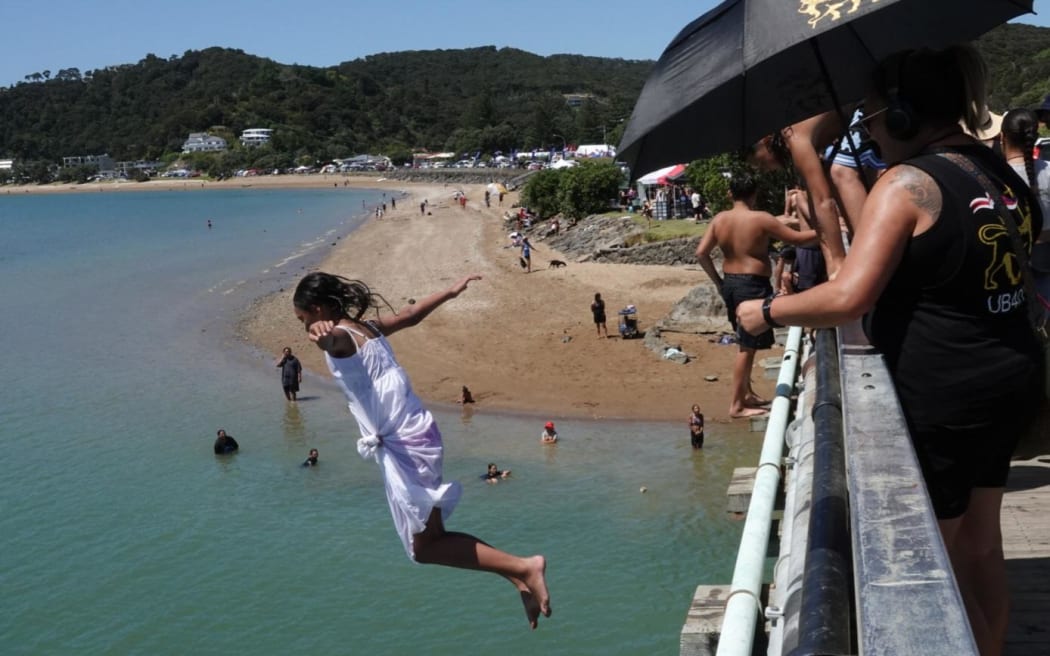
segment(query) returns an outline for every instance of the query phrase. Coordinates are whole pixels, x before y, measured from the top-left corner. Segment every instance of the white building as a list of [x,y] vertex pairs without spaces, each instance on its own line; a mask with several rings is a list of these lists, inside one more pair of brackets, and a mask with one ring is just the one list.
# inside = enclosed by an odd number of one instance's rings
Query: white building
[[182,153],[225,151],[227,148],[227,143],[225,139],[220,137],[211,135],[207,133],[191,133],[183,145]]
[[86,166],[92,166],[97,167],[98,172],[113,171],[115,168],[114,162],[108,154],[103,154],[99,155],[91,155],[63,157],[63,167]]
[[14,159],[0,159],[0,170],[12,170],[14,163]]
[[266,128],[253,128],[244,130],[240,138],[242,145],[251,147],[263,145],[269,143],[272,136],[273,130]]

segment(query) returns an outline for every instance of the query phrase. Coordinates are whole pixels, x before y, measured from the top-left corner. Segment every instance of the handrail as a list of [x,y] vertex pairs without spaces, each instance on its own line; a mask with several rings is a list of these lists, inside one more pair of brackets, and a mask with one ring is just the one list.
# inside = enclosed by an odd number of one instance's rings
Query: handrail
[[790,656],[805,656],[835,654],[851,654],[850,607],[851,562],[845,463],[843,448],[842,398],[836,337],[833,330],[819,330],[816,334],[816,399],[812,412],[815,428],[812,493],[799,622],[799,644],[790,652]]
[[780,480],[781,461],[784,444],[784,433],[789,417],[802,330],[798,327],[790,327],[783,359],[776,387],[776,395],[772,403],[764,437],[763,445],[726,607],[716,656],[751,656],[757,620],[762,616],[761,590],[764,567],[770,533],[771,518]]
[[[857,323],[837,329],[838,352],[822,343],[813,359],[838,362],[838,373],[829,367],[814,386],[809,371],[799,405],[813,404],[812,415],[797,420],[792,432],[798,434],[789,454],[799,466],[790,474],[793,486],[783,521],[799,523],[783,531],[788,536],[787,555],[777,562],[777,583],[788,582],[784,590],[777,590],[768,613],[774,622],[769,653],[856,653],[862,656],[895,656],[920,653],[926,656],[974,656],[978,653],[894,387],[881,353],[868,344]],[[781,390],[790,390],[796,362],[785,359],[777,385],[778,394],[769,422],[717,650],[718,656],[751,656],[754,644],[762,564],[769,537],[772,496],[779,481],[780,438],[770,439],[781,419],[776,412],[790,403]],[[841,579],[843,563],[839,554],[833,557],[834,581],[826,579],[832,594],[819,605],[804,611],[799,607],[810,604],[814,595],[797,589],[805,586],[801,552],[815,548],[801,537],[815,535],[809,526],[822,503],[847,520],[852,558],[845,561],[846,575],[852,572],[852,581]],[[837,457],[831,448],[825,457],[844,459],[847,508],[836,501],[819,501],[817,489],[827,475],[818,468],[816,439],[808,435],[840,431],[844,438]],[[806,646],[813,630],[804,626],[808,612],[818,619],[835,607],[849,608],[851,600],[855,618],[845,631],[835,619],[835,648]],[[822,397],[831,377],[838,378],[842,402]],[[789,332],[789,349],[798,349],[795,335]],[[814,402],[809,396],[816,391],[822,400]],[[848,629],[857,633],[847,644]],[[841,542],[824,536],[825,544]]]
[[857,325],[839,329],[846,455],[854,561],[854,583],[857,612],[858,648],[860,656],[891,656],[921,653],[925,656],[976,656],[978,652],[930,502],[890,375],[881,354],[869,345]]

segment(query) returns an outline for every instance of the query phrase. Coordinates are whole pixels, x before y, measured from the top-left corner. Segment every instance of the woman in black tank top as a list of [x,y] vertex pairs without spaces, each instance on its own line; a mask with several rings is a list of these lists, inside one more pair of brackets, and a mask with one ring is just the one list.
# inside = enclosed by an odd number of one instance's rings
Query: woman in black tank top
[[[779,323],[827,328],[867,315],[868,338],[885,354],[940,526],[981,653],[999,653],[1005,638],[1008,604],[998,517],[1012,453],[1018,434],[1034,416],[1040,371],[1039,348],[1028,321],[1019,267],[997,206],[1006,206],[1027,250],[1043,224],[1040,211],[1026,184],[990,150],[962,132],[961,120],[975,133],[984,99],[984,65],[971,47],[957,47],[942,51],[913,51],[892,56],[876,68],[864,107],[869,110],[859,127],[871,135],[890,167],[876,183],[864,206],[849,254],[834,280],[802,293],[740,304],[738,315],[741,326],[755,335]],[[991,192],[960,164],[980,172],[994,188]]]

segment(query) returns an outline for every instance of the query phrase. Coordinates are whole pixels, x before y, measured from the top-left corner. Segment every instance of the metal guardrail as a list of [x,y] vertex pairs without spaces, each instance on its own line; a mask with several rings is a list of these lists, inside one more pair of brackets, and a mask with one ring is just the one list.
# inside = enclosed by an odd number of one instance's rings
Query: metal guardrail
[[812,495],[802,588],[798,645],[790,652],[790,656],[807,656],[851,653],[851,602],[850,587],[851,563],[842,414],[842,400],[835,334],[832,330],[819,330],[816,334],[816,397],[812,412],[815,429],[813,467]]
[[[862,656],[977,656],[978,652],[892,382],[881,354],[868,344],[857,323],[818,336],[815,377],[805,361],[800,405],[812,413],[796,420],[786,435],[789,441],[786,503],[782,545],[774,573],[776,586],[765,614],[773,621],[768,654],[858,654]],[[770,481],[779,485],[778,448],[767,432],[718,645],[717,656],[752,656],[760,582],[755,582],[757,539],[770,539]],[[795,380],[784,381],[782,368],[776,405]],[[737,579],[742,562],[747,574]]]
[[891,379],[881,354],[869,345],[856,325],[839,330],[839,357],[843,395],[843,415],[850,510],[857,631],[857,653],[866,656],[898,656],[902,654],[922,654],[926,656],[976,656],[978,652],[930,502]]

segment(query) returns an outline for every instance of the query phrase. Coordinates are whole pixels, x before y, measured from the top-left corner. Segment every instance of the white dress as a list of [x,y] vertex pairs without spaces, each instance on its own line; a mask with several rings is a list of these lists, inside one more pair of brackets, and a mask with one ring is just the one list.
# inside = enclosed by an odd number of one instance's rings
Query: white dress
[[356,341],[357,353],[349,358],[334,358],[326,353],[326,361],[333,376],[343,389],[362,436],[358,442],[358,450],[362,457],[375,459],[381,468],[386,495],[396,528],[408,556],[414,560],[412,537],[423,531],[433,508],[440,507],[443,520],[450,516],[462,493],[459,482],[442,483],[442,462],[443,450],[441,436],[431,414],[415,394],[404,371],[397,362],[389,344],[375,327],[376,336],[367,336],[356,330],[340,325]]

